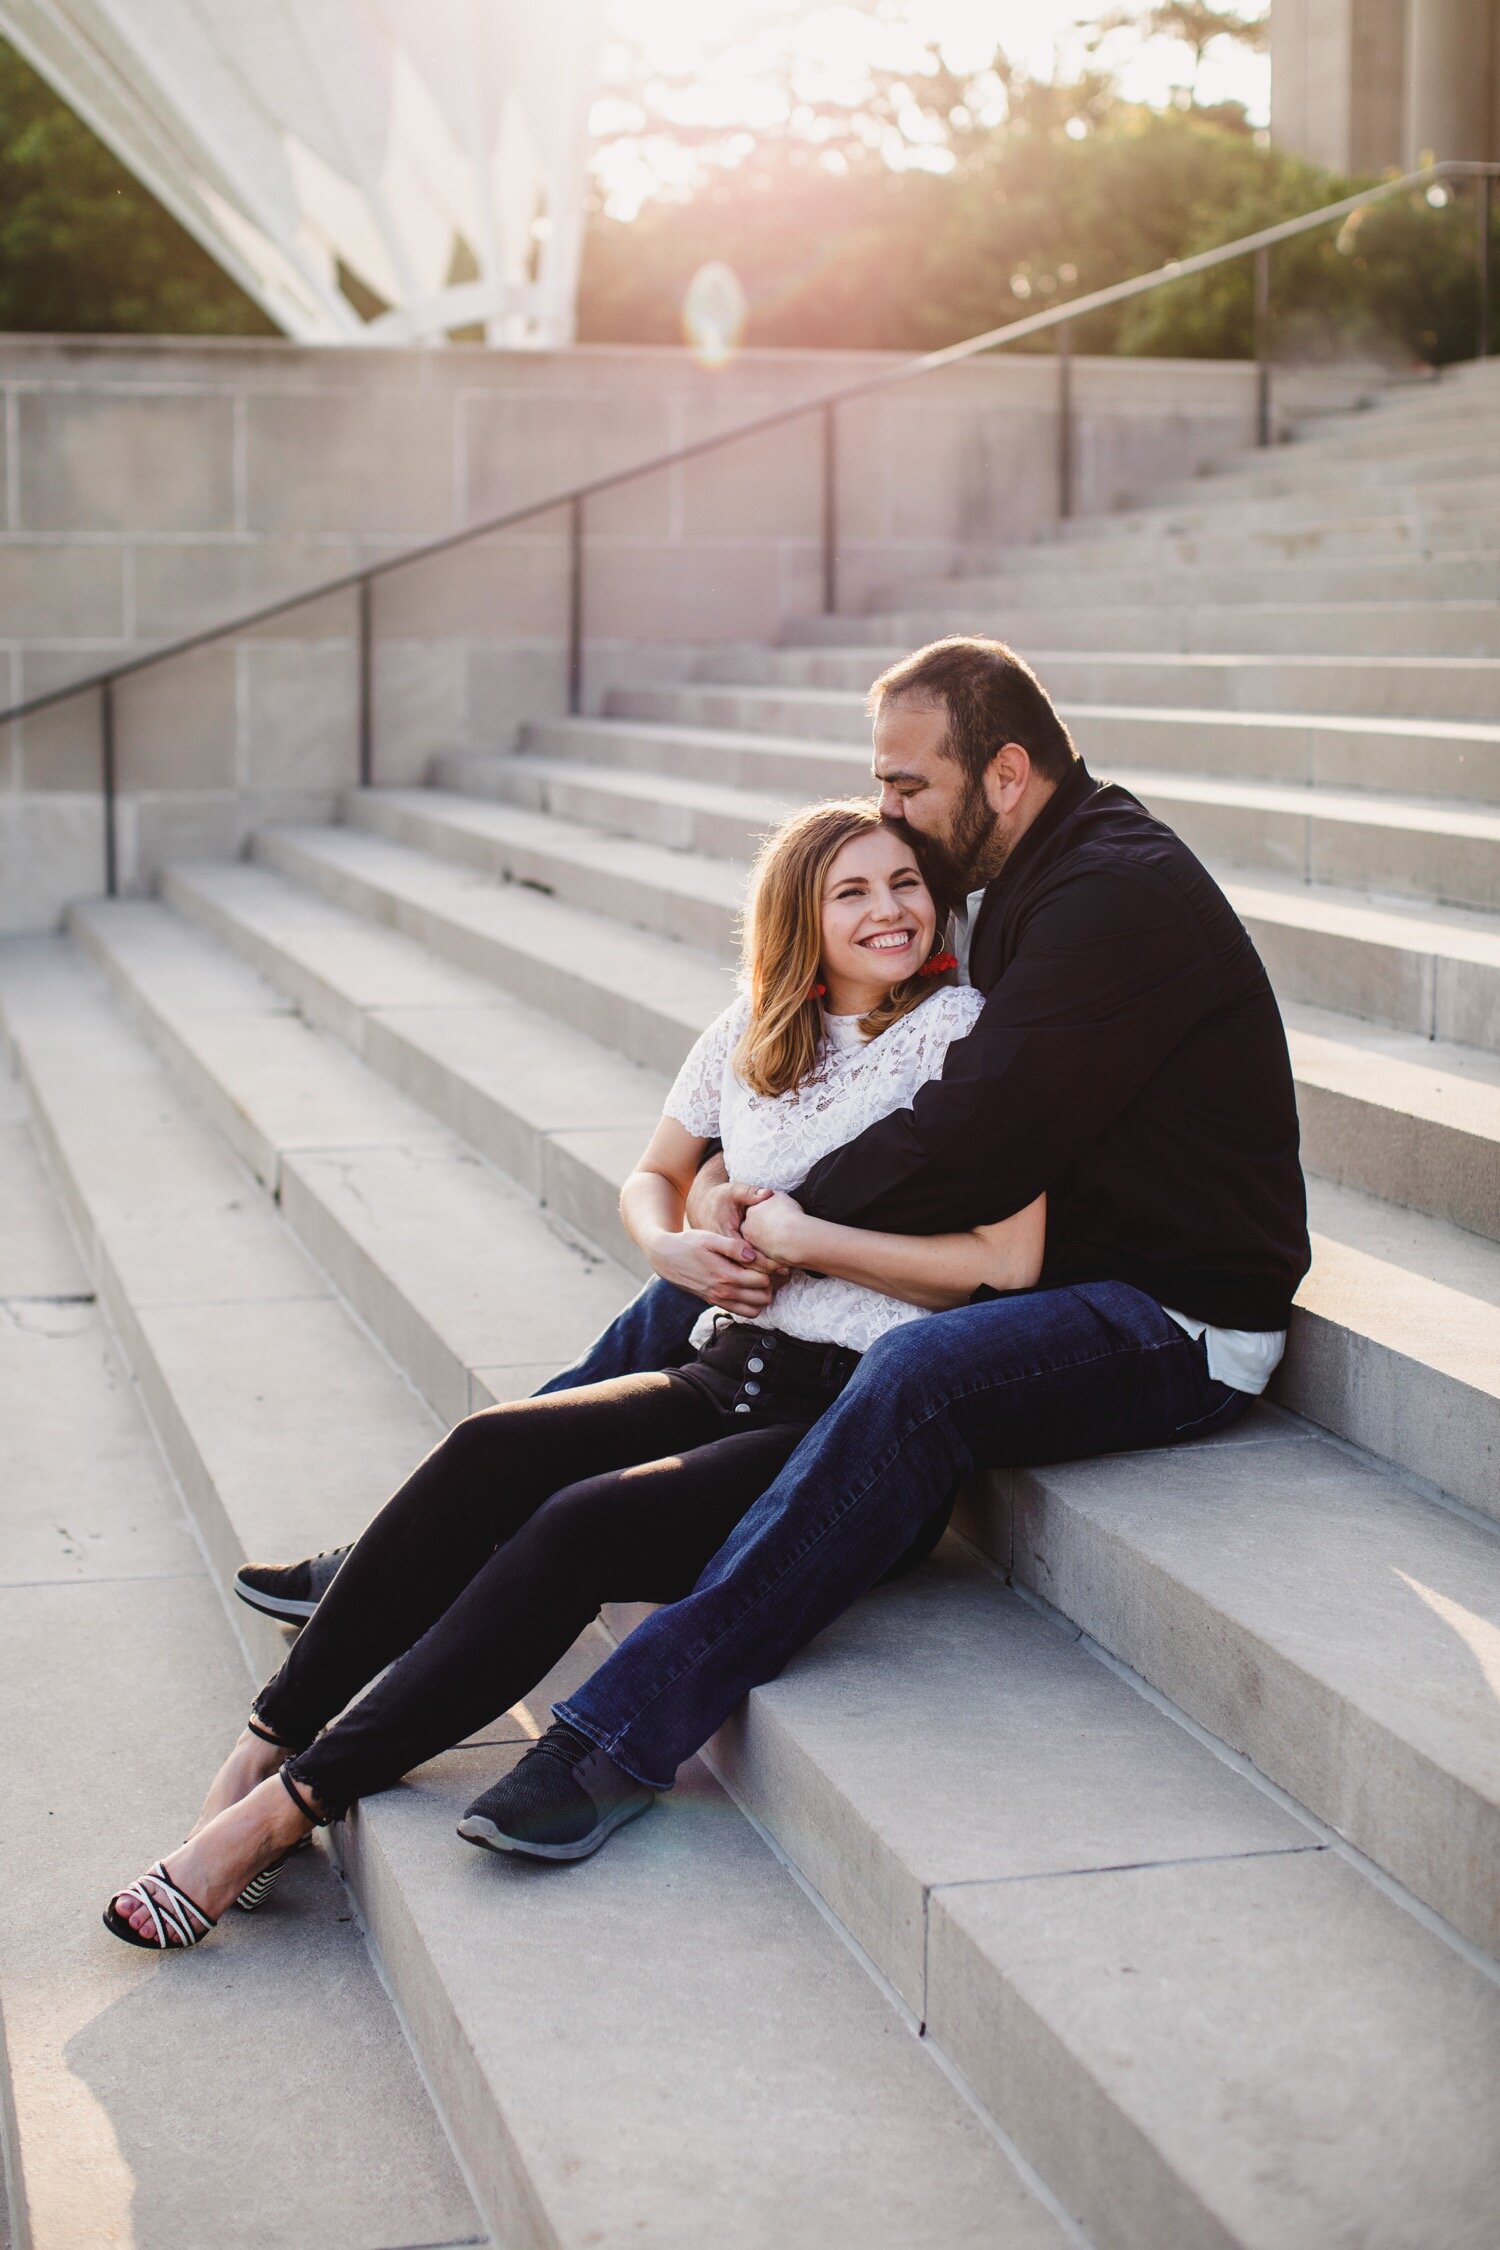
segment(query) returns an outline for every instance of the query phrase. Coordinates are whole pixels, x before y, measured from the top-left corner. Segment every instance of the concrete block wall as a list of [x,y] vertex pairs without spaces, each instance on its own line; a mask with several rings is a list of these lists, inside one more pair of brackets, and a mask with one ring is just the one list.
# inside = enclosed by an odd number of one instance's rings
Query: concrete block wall
[[[278,341],[0,338],[0,706],[452,529],[824,391],[884,363],[879,355],[757,352],[711,373],[682,351],[591,347],[559,353],[306,349]],[[122,873],[128,888],[147,885],[164,855],[233,852],[266,817],[324,814],[356,769],[355,602],[342,596],[123,684],[117,698]],[[590,508],[586,619],[592,696],[640,649],[741,637],[766,637],[821,603],[821,470],[817,422],[810,420],[604,496]],[[997,357],[847,410],[840,421],[840,606],[854,609],[890,577],[966,569],[1055,523],[1055,374],[1050,360]],[[565,683],[566,525],[560,515],[381,582],[376,597],[377,778],[417,781],[438,751],[509,748],[520,723],[561,710]],[[1253,371],[1236,363],[1079,360],[1075,372],[1078,508],[1099,511],[1239,448],[1251,434]],[[0,732],[0,928],[40,927],[101,884],[99,708],[91,696]]]

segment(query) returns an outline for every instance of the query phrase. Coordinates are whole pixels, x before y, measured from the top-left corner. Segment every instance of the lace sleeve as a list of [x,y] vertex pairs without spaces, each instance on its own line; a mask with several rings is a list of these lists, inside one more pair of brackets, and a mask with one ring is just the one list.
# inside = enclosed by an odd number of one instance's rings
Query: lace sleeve
[[970,987],[950,987],[942,989],[905,1021],[912,1024],[916,1033],[911,1076],[912,1089],[940,1075],[949,1045],[967,1036],[984,1009],[984,996]]
[[730,1058],[744,1025],[744,1003],[738,1000],[720,1014],[695,1043],[681,1067],[664,1103],[664,1113],[683,1125],[688,1132],[707,1141],[720,1137],[720,1116],[724,1079]]

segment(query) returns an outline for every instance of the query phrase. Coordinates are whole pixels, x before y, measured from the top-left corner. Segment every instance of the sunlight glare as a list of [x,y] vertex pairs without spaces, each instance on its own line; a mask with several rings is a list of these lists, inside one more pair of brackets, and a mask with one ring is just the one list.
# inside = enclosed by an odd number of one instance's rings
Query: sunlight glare
[[706,368],[717,369],[729,364],[744,328],[748,308],[744,291],[734,271],[724,262],[714,261],[700,267],[688,285],[683,304],[683,331],[695,358]]

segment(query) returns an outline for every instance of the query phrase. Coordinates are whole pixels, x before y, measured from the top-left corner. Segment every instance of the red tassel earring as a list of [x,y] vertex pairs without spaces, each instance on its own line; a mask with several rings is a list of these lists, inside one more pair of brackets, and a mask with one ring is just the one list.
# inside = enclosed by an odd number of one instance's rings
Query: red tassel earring
[[821,999],[826,996],[826,985],[820,981],[814,981],[809,989],[808,997],[812,999]]
[[958,964],[957,957],[950,951],[940,951],[932,955],[919,969],[918,974],[927,977],[932,977],[957,968]]

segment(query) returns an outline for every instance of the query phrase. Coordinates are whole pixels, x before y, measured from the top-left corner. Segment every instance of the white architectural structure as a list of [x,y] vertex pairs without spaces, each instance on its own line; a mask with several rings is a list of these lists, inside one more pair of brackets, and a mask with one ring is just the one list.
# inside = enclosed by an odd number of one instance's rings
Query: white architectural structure
[[581,233],[587,116],[602,28],[603,0],[0,0],[0,30],[286,332],[298,341],[431,341],[458,327],[478,327],[499,345],[552,347],[571,340]]

